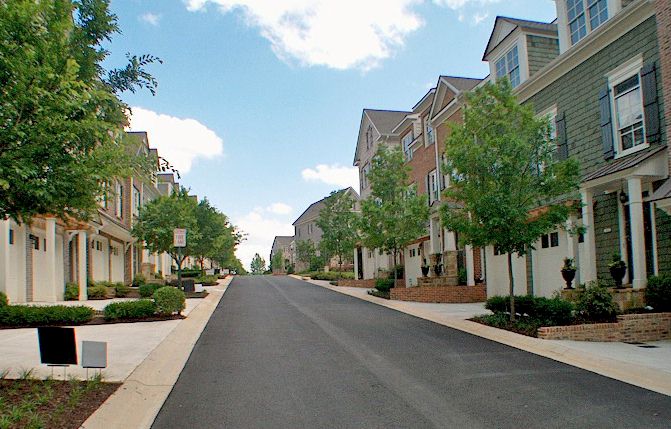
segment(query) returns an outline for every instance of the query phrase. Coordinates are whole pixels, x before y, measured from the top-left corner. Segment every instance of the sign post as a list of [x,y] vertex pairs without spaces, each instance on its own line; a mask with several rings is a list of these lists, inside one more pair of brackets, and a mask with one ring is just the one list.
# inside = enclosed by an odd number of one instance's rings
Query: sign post
[[178,256],[178,283],[180,290],[182,287],[182,264],[183,260],[182,253],[182,248],[185,248],[187,244],[187,229],[177,228],[173,230],[173,245],[177,248]]

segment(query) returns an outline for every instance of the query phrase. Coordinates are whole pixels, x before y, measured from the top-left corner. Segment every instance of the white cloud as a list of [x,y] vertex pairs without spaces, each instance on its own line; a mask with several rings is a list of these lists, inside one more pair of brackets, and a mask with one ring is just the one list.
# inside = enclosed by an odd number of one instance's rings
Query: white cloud
[[268,209],[256,208],[243,216],[233,220],[234,224],[247,235],[246,240],[241,243],[236,250],[236,254],[243,264],[248,267],[255,253],[259,253],[267,263],[272,245],[275,236],[280,235],[292,236],[294,233],[294,228],[290,223],[273,217],[267,217],[265,213]]
[[475,15],[474,13],[473,20],[473,21],[476,26],[489,17],[489,13],[476,13]]
[[305,181],[320,181],[326,184],[339,186],[340,187],[351,187],[358,190],[359,178],[358,168],[354,167],[346,167],[335,164],[332,165],[320,164],[313,169],[309,168],[302,170],[302,176]]
[[357,69],[368,70],[377,66],[383,60],[393,55],[396,50],[402,47],[407,36],[421,27],[424,22],[411,8],[424,0],[271,0],[185,0],[188,11],[203,11],[208,4],[216,5],[222,13],[242,12],[248,26],[257,27],[262,36],[269,41],[275,54],[284,61],[295,61],[306,66],[324,66],[335,69]]
[[146,13],[140,16],[140,19],[145,22],[153,26],[158,26],[160,21],[161,17],[160,15],[149,12]]
[[496,3],[501,0],[433,0],[434,3],[440,6],[445,6],[451,9],[456,10],[468,6],[482,6],[488,4]]
[[284,203],[278,202],[272,204],[266,208],[267,211],[271,213],[282,215],[286,215],[291,213],[292,211],[292,207]]
[[150,146],[158,149],[159,154],[166,159],[183,174],[187,173],[191,168],[194,161],[199,158],[209,159],[223,154],[223,141],[216,133],[195,119],[181,118],[159,113],[139,107],[132,107],[132,112],[130,130],[135,131],[146,131],[148,135]]

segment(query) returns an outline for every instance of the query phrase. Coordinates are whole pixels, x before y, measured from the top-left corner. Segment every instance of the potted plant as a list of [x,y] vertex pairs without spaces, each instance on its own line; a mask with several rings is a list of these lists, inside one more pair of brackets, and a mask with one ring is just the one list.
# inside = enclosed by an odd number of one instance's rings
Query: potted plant
[[564,264],[561,270],[562,277],[566,283],[566,289],[573,289],[572,284],[573,279],[574,281],[576,271],[576,267],[574,264],[574,258],[564,258]]
[[430,269],[429,265],[427,263],[426,259],[423,259],[422,265],[421,266],[421,270],[423,277],[427,277]]
[[616,288],[622,288],[622,281],[626,273],[627,266],[625,262],[621,258],[619,253],[615,252],[610,263],[608,265],[611,276],[614,281]]
[[441,256],[443,256],[439,253],[435,253],[435,254],[431,256],[434,256],[435,264],[433,265],[435,276],[438,277],[441,275],[442,271]]

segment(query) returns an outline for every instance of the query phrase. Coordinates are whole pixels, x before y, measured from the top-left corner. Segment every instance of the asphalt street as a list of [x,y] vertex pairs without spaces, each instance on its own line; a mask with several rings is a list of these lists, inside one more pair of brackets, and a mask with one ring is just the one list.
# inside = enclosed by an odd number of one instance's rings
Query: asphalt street
[[248,276],[234,279],[197,343],[179,379],[155,420],[153,428],[531,428],[671,428],[671,398],[411,316],[288,277]]

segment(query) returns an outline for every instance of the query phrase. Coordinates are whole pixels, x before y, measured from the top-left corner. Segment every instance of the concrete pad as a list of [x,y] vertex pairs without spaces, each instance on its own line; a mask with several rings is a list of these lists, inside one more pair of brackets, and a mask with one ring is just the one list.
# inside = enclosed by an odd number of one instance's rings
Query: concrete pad
[[[651,344],[662,344],[658,349],[630,349],[633,345],[621,343],[586,343],[571,341],[550,341],[526,336],[465,320],[468,312],[461,308],[454,311],[445,309],[441,310],[421,303],[389,300],[372,296],[350,288],[333,286],[326,281],[309,280],[310,283],[427,320],[542,356],[640,387],[671,396],[671,342],[656,342]],[[454,304],[434,304],[434,306],[451,306]]]
[[150,427],[187,361],[195,344],[225,292],[233,277],[228,277],[216,287],[208,288],[210,295],[201,300],[201,304],[192,311],[188,318],[181,321],[175,328],[130,375],[123,384],[81,427],[87,429],[124,429],[128,428],[141,429]]

